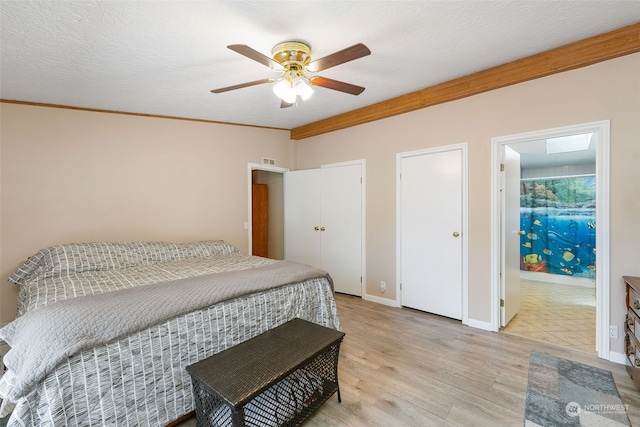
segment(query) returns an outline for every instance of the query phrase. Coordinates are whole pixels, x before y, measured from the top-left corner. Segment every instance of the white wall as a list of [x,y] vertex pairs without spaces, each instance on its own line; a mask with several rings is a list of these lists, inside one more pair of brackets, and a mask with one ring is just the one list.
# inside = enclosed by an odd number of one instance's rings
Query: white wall
[[581,164],[561,166],[555,166],[536,168],[523,168],[521,172],[521,178],[527,179],[528,178],[539,178],[560,177],[580,175],[594,175],[596,171],[595,163],[591,163],[587,164]]

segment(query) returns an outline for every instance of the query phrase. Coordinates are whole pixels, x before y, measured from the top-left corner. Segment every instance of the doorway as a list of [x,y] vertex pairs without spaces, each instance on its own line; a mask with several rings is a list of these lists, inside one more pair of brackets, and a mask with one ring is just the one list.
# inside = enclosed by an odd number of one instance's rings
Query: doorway
[[[513,278],[507,273],[511,267],[504,264],[504,252],[509,250],[504,241],[515,233],[519,233],[518,251],[520,278],[518,286],[522,286],[520,298],[525,299],[538,298],[547,314],[554,305],[554,297],[560,305],[563,298],[570,303],[571,298],[582,299],[583,306],[587,297],[595,293],[595,315],[591,320],[595,325],[595,345],[591,344],[600,357],[609,359],[609,276],[608,187],[609,121],[598,122],[496,138],[492,139],[492,307],[492,322],[495,332],[503,325],[500,318],[501,306],[509,306],[509,300],[504,298],[504,290],[513,285]],[[508,183],[501,183],[508,171],[500,170],[507,149],[513,149],[520,153],[525,167],[521,167],[522,174],[546,174],[548,179],[536,180],[529,176],[523,176],[519,187],[527,189],[528,184],[534,186],[540,198],[535,200],[538,207],[541,199],[553,197],[553,210],[562,213],[563,219],[549,219],[547,228],[547,216],[531,218],[547,210],[543,207],[525,209],[517,230],[507,229],[504,205],[508,194]],[[586,209],[571,211],[568,204],[563,204],[555,199],[560,190],[549,190],[551,181],[567,186],[566,181],[581,180],[595,184],[596,201],[594,210],[595,220],[585,220],[583,224],[579,224],[582,213]],[[541,153],[537,170],[526,163],[536,156],[530,154],[533,144],[546,144],[552,155]],[[592,154],[586,148],[569,153],[570,139],[577,140],[578,134],[593,143]],[[595,284],[594,289],[575,287],[567,294],[566,286],[580,285],[572,276],[593,277]],[[554,171],[550,161],[566,162],[561,156],[571,156],[574,167],[565,165]],[[590,174],[588,161],[579,158],[595,157],[595,164],[590,165],[596,175]],[[556,328],[555,336],[562,337],[562,331],[548,319],[546,323]],[[569,333],[578,334],[577,326],[582,326],[583,322],[577,322]],[[597,247],[597,270],[595,261],[587,258],[595,253]],[[525,306],[522,311],[524,320],[526,312],[536,307]],[[561,281],[563,274],[571,284],[560,285]],[[592,243],[585,236],[588,231],[592,237]],[[531,338],[544,339],[543,335]],[[546,276],[541,271],[553,273]],[[523,195],[523,203],[528,199]]]
[[[248,254],[262,256],[273,259],[280,260],[284,259],[284,174],[288,169],[266,165],[248,164],[248,221],[244,224],[248,232]],[[253,240],[260,240],[259,244]]]

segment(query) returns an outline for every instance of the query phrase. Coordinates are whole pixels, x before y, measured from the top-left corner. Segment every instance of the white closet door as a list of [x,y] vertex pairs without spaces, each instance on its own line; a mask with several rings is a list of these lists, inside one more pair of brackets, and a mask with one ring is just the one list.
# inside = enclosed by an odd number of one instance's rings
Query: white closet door
[[321,233],[321,250],[322,268],[329,272],[334,282],[335,291],[358,296],[362,295],[362,193],[362,164],[349,164],[333,166],[322,167],[322,225],[324,229]]
[[285,194],[284,199],[285,211],[284,215],[285,225],[285,259],[321,268],[321,248],[320,244],[321,210],[321,169],[291,171],[284,173],[284,188]]
[[423,154],[401,158],[401,265],[402,305],[455,319],[462,319],[462,150],[447,151]]
[[335,291],[358,296],[362,296],[362,267],[363,263],[362,232],[362,164],[344,164],[328,165],[320,169],[285,172],[285,259],[303,263],[326,270],[332,276]]

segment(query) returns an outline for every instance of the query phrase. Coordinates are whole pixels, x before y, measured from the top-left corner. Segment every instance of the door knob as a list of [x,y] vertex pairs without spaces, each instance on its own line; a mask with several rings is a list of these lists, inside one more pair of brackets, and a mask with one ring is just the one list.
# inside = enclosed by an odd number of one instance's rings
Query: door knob
[[317,227],[316,225],[314,228],[315,231],[318,231],[319,229],[318,225]]
[[325,231],[325,227],[324,226],[320,228],[321,231]]
[[454,237],[459,237],[460,235],[460,233],[456,231],[454,231],[453,234]]

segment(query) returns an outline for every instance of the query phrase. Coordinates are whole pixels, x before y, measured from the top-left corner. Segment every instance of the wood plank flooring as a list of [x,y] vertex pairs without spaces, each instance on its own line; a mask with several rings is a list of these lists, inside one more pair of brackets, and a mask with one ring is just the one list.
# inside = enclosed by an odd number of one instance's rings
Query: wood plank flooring
[[[488,332],[464,326],[461,322],[405,308],[399,309],[368,302],[356,297],[337,294],[336,299],[342,327],[346,335],[340,351],[339,374],[342,403],[334,396],[306,423],[306,427],[349,426],[491,426],[522,426],[530,353],[533,349],[606,369],[611,370],[623,402],[628,405],[628,412],[632,425],[640,426],[640,394],[627,374],[624,366],[599,359],[596,355],[512,335]],[[195,420],[191,419],[179,425],[183,427],[195,425]]]

